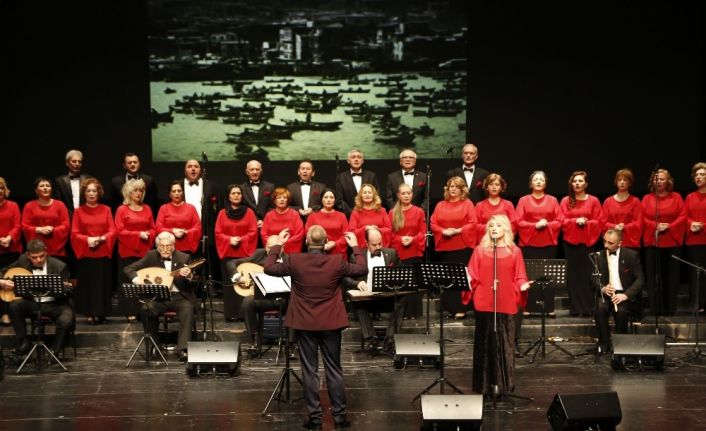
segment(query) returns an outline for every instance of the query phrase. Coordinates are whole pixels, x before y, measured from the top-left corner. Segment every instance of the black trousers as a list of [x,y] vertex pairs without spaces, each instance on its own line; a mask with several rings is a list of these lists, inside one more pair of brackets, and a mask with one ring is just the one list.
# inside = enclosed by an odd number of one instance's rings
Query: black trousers
[[[375,332],[373,322],[371,316],[371,312],[376,312],[379,307],[374,306],[375,299],[368,301],[358,301],[354,302],[354,306],[355,314],[359,321],[361,330],[361,334],[363,339],[369,338],[375,336]],[[386,337],[392,337],[396,333],[400,331],[405,312],[410,303],[415,301],[416,294],[398,297],[397,305],[392,304],[392,311],[390,314],[388,324],[386,331]],[[390,297],[385,300],[394,301]]]
[[179,324],[177,347],[179,351],[187,349],[188,341],[191,340],[195,317],[195,311],[193,303],[180,294],[173,294],[170,300],[164,301],[153,301],[146,303],[141,312],[141,319],[143,323],[144,330],[152,336],[155,341],[157,341],[159,323],[158,318],[167,311],[172,310],[176,311]]
[[681,256],[681,247],[668,248],[646,247],[645,251],[646,263],[645,267],[646,277],[646,286],[650,308],[650,312],[654,315],[664,315],[671,316],[676,312],[677,302],[677,296],[679,284],[679,273],[681,263],[671,258],[671,255]]
[[[445,291],[444,291],[441,297],[441,310],[452,314],[463,313],[467,313],[472,310],[472,305],[470,302],[466,305],[461,302],[461,292],[456,289],[450,289]],[[464,265],[468,265],[473,249],[469,248],[463,248],[465,249],[443,252],[438,252],[438,256],[439,262],[446,263],[461,263]]]
[[601,295],[596,302],[594,317],[598,334],[598,341],[602,351],[605,352],[609,351],[610,345],[610,336],[609,317],[613,313],[615,322],[615,332],[622,334],[628,333],[628,324],[630,316],[633,314],[634,306],[633,301],[624,301],[617,305],[617,313],[614,306],[611,301],[611,298],[605,295]]
[[9,303],[9,313],[18,344],[22,342],[27,336],[26,318],[34,319],[41,303],[42,315],[49,316],[56,325],[56,331],[52,350],[59,351],[64,345],[65,336],[71,327],[75,325],[75,315],[73,310],[68,301],[65,299],[52,302],[39,303],[23,298]]
[[[242,311],[247,333],[250,337],[254,337],[261,327],[259,319],[260,319],[263,311],[279,310],[280,303],[276,299],[262,298],[257,298],[253,294],[253,296],[244,297],[242,301]],[[283,310],[286,310],[286,301],[283,308]]]
[[[706,306],[706,276],[703,272],[699,273],[697,286],[697,272],[694,268],[685,266],[690,274],[690,293],[691,301],[697,309],[697,310],[702,309]],[[694,264],[702,267],[706,267],[706,245],[695,245],[686,247],[688,260]]]
[[593,314],[594,302],[594,291],[591,284],[592,265],[588,256],[591,249],[587,246],[582,244],[576,245],[564,243],[564,247],[566,262],[566,280],[570,303],[570,315],[587,314],[585,315]]
[[342,329],[321,331],[309,331],[296,329],[295,332],[299,349],[304,387],[304,396],[309,420],[314,423],[322,423],[323,411],[320,401],[319,393],[320,381],[318,371],[318,350],[321,349],[329,398],[331,402],[334,422],[338,424],[346,421],[347,417],[346,395],[340,359],[341,351]]

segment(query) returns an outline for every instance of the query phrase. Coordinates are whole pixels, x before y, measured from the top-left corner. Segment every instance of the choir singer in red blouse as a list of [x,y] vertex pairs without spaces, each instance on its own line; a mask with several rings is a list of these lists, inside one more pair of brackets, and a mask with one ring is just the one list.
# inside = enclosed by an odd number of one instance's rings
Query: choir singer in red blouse
[[170,184],[169,191],[170,202],[162,205],[158,213],[156,223],[157,235],[165,231],[172,233],[176,237],[175,249],[180,251],[194,254],[199,248],[202,232],[202,225],[198,214],[194,206],[185,202],[184,197],[183,185],[181,180],[175,180]]
[[[8,266],[16,260],[22,251],[21,234],[21,219],[19,207],[16,203],[7,199],[10,195],[10,191],[4,178],[0,177],[0,268],[4,268]],[[6,325],[10,324],[8,304],[0,299],[0,315],[2,315],[2,323]]]
[[288,254],[296,253],[300,253],[302,249],[304,237],[304,226],[298,211],[289,207],[290,192],[285,187],[277,187],[272,194],[272,200],[274,204],[274,208],[268,212],[263,220],[260,234],[263,244],[267,244],[267,239],[272,235],[277,235],[286,229],[290,236],[284,246],[284,252]]
[[322,206],[320,210],[313,213],[308,216],[305,226],[305,232],[308,232],[311,227],[315,225],[321,226],[326,230],[328,239],[323,249],[330,254],[335,254],[346,255],[348,246],[344,234],[348,228],[348,221],[344,213],[336,210],[335,207],[337,199],[336,192],[331,189],[324,189],[321,198]]
[[476,226],[476,234],[478,244],[485,232],[487,222],[492,215],[506,215],[510,221],[512,228],[514,234],[515,230],[515,209],[512,203],[508,200],[502,198],[501,195],[507,188],[507,183],[501,175],[496,173],[491,173],[484,179],[483,188],[487,196],[486,198],[475,205],[475,209],[478,222]]
[[614,181],[617,189],[616,193],[605,200],[603,204],[603,209],[605,220],[603,231],[610,229],[616,229],[622,231],[622,242],[621,247],[630,248],[638,252],[640,248],[642,233],[642,207],[639,199],[629,193],[634,181],[634,176],[630,169],[625,168],[617,171]]
[[63,202],[59,200],[52,199],[52,184],[47,178],[39,177],[34,182],[37,199],[29,202],[24,206],[22,214],[22,232],[26,242],[36,238],[42,240],[47,248],[47,254],[61,259],[66,262],[66,253],[65,246],[70,234],[70,223],[68,210]]
[[[688,259],[693,263],[702,267],[706,267],[706,231],[703,226],[706,222],[706,163],[698,162],[692,168],[692,177],[697,189],[689,194],[686,198],[685,202],[686,216],[687,221],[686,230],[686,237],[685,241]],[[697,287],[697,278],[695,272],[691,270],[691,291],[692,301],[699,311],[703,312],[706,305],[706,277],[702,273],[699,278],[699,284]],[[698,305],[696,302],[698,296]]]
[[562,218],[559,203],[555,197],[546,193],[547,180],[546,175],[543,171],[534,171],[530,176],[529,186],[531,193],[520,198],[516,208],[516,224],[519,235],[519,245],[522,251],[524,259],[555,259],[557,255],[558,239],[561,228],[561,222]]
[[389,247],[392,234],[390,221],[387,213],[382,206],[381,198],[373,185],[369,184],[363,184],[360,189],[355,199],[355,206],[350,217],[348,229],[355,234],[359,244],[362,246],[366,243],[365,239],[366,237],[365,233],[368,227],[375,227],[382,233],[383,239],[383,247]]

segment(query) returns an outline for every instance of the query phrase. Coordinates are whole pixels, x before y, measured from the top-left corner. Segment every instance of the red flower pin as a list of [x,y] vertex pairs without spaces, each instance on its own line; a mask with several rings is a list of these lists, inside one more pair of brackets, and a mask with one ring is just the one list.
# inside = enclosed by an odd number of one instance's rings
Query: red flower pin
[[475,185],[476,188],[481,189],[483,185],[483,182],[480,180],[476,182]]
[[312,195],[316,196],[320,195],[320,192],[316,190],[312,192]]
[[423,188],[425,186],[425,182],[424,181],[420,181],[418,184],[419,189],[420,188]]
[[270,196],[271,192],[267,191],[266,190],[263,194],[265,197]]

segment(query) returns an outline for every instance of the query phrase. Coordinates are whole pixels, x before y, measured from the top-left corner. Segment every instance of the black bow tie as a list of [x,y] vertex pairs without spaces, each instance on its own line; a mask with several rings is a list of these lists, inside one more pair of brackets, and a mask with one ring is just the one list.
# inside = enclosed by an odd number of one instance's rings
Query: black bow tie
[[33,265],[32,269],[35,270],[43,270],[43,267],[34,267]]
[[381,250],[378,250],[374,252],[371,252],[371,257],[381,257],[382,253],[381,255]]
[[469,168],[465,167],[463,169],[464,172],[468,171],[467,172],[473,173],[474,171],[474,167]]
[[617,251],[611,251],[610,250],[609,255],[616,255],[617,257]]
[[404,175],[414,175],[414,171],[406,171],[408,172],[404,172]]
[[76,179],[80,179],[80,174],[76,175],[69,175],[69,179],[71,180]]
[[170,261],[172,260],[171,257],[167,257],[169,258],[162,258],[160,259],[162,263],[163,262]]
[[300,184],[303,185],[309,185],[309,186],[311,185],[311,181],[300,181]]
[[361,176],[362,178],[362,174],[361,172],[355,173],[354,174],[352,171],[351,176]]
[[257,182],[250,182],[251,187],[258,187],[260,186],[260,182],[259,181]]
[[193,182],[191,181],[188,182],[189,186],[198,186],[199,183],[198,180]]
[[138,176],[133,174],[127,174],[126,177],[128,181],[130,180],[134,180],[138,179]]

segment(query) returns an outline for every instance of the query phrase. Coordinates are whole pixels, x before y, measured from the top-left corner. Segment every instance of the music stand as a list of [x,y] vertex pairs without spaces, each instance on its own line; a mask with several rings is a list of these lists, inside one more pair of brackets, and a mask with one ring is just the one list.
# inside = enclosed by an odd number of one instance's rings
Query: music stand
[[[546,355],[558,350],[568,355],[574,360],[577,356],[559,345],[553,340],[546,338],[546,306],[545,301],[549,299],[545,293],[546,290],[550,285],[555,286],[565,285],[566,281],[566,261],[563,259],[525,259],[526,272],[529,279],[534,280],[533,286],[529,289],[535,289],[535,286],[540,286],[540,292],[539,299],[536,301],[540,308],[541,316],[541,335],[524,353],[526,356],[529,352],[534,351],[530,360],[530,364],[534,362],[540,351],[543,359]],[[555,349],[548,353],[546,351],[546,343],[551,344]],[[550,295],[552,300],[554,295]]]
[[[405,266],[389,267],[378,266],[373,268],[373,291],[381,292],[386,290],[393,293],[393,311],[389,319],[394,319],[393,339],[400,322],[403,317],[403,313],[398,310],[398,305],[399,291],[419,291],[414,276],[414,267],[410,265]],[[386,333],[385,339],[383,341],[383,346],[388,345],[391,341]]]
[[[155,284],[141,284],[123,283],[121,287],[123,297],[132,299],[136,299],[143,304],[143,310],[146,312],[149,302],[159,300],[165,300],[170,298],[169,288],[167,286]],[[150,349],[152,346],[161,358],[165,365],[169,365],[161,351],[157,343],[146,328],[143,335],[128,361],[125,367],[129,367],[133,359],[143,343],[145,343],[145,353],[144,355],[145,363],[148,363],[150,359]]]
[[36,352],[36,360],[37,368],[40,367],[43,353],[47,352],[50,358],[60,365],[64,372],[68,370],[51,350],[46,345],[44,341],[44,326],[41,321],[42,315],[42,306],[44,298],[55,298],[65,295],[64,286],[62,276],[56,275],[29,275],[23,276],[17,275],[13,279],[17,296],[24,297],[32,297],[32,300],[38,304],[36,315],[36,320],[39,324],[37,340],[33,341],[33,346],[15,373],[19,374],[31,356]]
[[[469,289],[469,278],[466,266],[461,263],[446,263],[416,262],[414,265],[414,273],[418,285],[426,285],[428,290],[431,286],[440,292],[439,298],[442,304],[443,300],[444,291],[455,287],[455,290],[465,290]],[[458,388],[445,378],[445,353],[444,322],[443,312],[439,312],[440,331],[439,336],[440,358],[440,375],[434,382],[419,393],[412,400],[412,404],[423,395],[429,392],[433,387],[439,384],[440,388],[440,394],[444,394],[445,384],[448,384],[456,393],[463,394]]]

